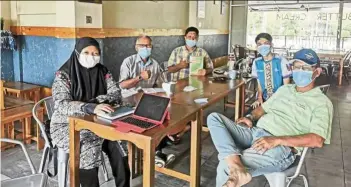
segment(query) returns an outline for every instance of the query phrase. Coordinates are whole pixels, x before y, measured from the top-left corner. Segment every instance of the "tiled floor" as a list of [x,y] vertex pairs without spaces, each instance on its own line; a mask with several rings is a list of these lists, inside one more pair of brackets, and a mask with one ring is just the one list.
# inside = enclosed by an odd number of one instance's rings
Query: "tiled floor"
[[[314,152],[309,152],[305,161],[305,166],[302,171],[308,176],[309,183],[311,187],[351,187],[351,86],[335,87],[335,86],[330,89],[328,94],[334,105],[334,115],[332,131],[332,140],[330,145],[327,145],[320,149],[315,149]],[[217,153],[213,145],[208,133],[202,133],[201,187],[215,187],[215,179],[217,162]],[[1,153],[1,174],[14,178],[31,173],[27,164],[21,151],[18,147],[13,149],[8,150]],[[175,153],[178,159],[171,167],[186,173],[189,171],[189,135],[186,134],[181,144],[167,149],[164,151]],[[155,186],[162,187],[169,186],[173,187],[189,186],[187,182],[169,177],[156,172]],[[39,167],[41,152],[37,152],[34,145],[27,147],[36,167]],[[245,187],[256,187],[269,186],[264,177],[256,177]],[[206,111],[207,114],[213,111],[223,111],[223,103],[218,103],[216,107],[211,108]],[[103,187],[114,187],[113,181],[103,182],[102,176],[99,177]],[[302,180],[295,180],[291,186],[294,187],[303,186]],[[141,186],[141,178],[133,179],[133,186]],[[50,179],[50,186],[57,186],[56,179]]]

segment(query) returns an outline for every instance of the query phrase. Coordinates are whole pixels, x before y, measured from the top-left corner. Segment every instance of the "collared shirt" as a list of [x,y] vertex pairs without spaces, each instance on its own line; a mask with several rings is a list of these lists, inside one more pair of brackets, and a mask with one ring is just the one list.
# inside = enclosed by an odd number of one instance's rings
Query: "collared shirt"
[[[186,47],[187,46],[182,46],[173,50],[168,61],[168,67],[173,66],[180,63],[181,60],[187,60],[189,63],[190,59],[190,56],[203,56],[204,58],[204,69],[213,69],[213,65],[212,61],[207,52],[203,49],[199,47],[197,47],[191,52],[188,51]],[[171,73],[171,80],[174,81],[188,77],[189,77],[189,68],[185,68],[175,73]]]
[[[163,72],[158,62],[150,57],[146,63],[144,63],[139,55],[135,54],[135,55],[130,56],[125,59],[124,60],[120,68],[120,73],[119,82],[120,82],[134,78],[140,75],[141,71],[145,70],[149,70],[151,71],[151,75],[149,79],[147,80],[141,80],[136,86],[137,89],[138,87],[145,88],[153,88],[156,84],[160,84],[165,80],[162,72]],[[124,91],[126,90],[121,90]]]
[[[331,136],[331,128],[333,116],[333,107],[332,103],[324,93],[317,87],[304,93],[296,91],[296,85],[292,84],[287,84],[279,88],[275,94],[273,94],[271,98],[262,104],[262,107],[266,114],[261,117],[257,122],[257,126],[266,130],[274,136],[288,136],[301,135],[310,133],[314,133],[324,138],[325,139],[324,143],[329,145]],[[296,148],[300,151],[301,151],[301,148]]]
[[260,84],[263,94],[263,100],[267,100],[276,92],[278,88],[284,84],[282,79],[288,78],[290,77],[292,73],[291,71],[289,62],[283,57],[277,56],[276,54],[271,61],[266,61],[261,57],[255,59],[252,65],[252,77],[257,79]]

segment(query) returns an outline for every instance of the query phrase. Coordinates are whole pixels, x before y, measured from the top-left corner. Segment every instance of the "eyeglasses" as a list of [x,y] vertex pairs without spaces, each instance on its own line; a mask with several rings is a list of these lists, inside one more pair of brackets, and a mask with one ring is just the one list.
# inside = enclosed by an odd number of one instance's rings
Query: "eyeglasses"
[[313,71],[313,67],[315,66],[308,65],[304,65],[293,63],[292,68],[294,70],[300,70],[309,71]]
[[139,47],[141,47],[152,48],[152,44],[135,44]]

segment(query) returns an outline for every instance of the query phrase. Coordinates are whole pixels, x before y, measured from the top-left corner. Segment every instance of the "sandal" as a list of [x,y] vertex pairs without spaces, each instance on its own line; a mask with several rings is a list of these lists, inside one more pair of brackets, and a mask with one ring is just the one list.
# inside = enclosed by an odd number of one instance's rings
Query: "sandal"
[[180,142],[180,138],[176,135],[170,135],[166,136],[166,144],[170,146],[179,144]]

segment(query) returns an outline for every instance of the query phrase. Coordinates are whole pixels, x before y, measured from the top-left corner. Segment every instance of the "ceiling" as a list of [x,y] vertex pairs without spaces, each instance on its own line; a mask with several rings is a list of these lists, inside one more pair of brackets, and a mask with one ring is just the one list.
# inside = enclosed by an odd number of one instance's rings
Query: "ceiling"
[[[248,6],[250,10],[255,11],[264,11],[293,10],[319,10],[322,8],[338,8],[339,6],[339,0],[329,0],[328,2],[333,2],[335,1],[335,3],[329,4],[324,3],[328,0],[320,1],[308,1],[304,0],[286,1],[274,1],[270,0],[272,1],[248,1]],[[351,1],[351,0],[344,0],[344,2],[350,2],[350,3],[345,3],[343,7],[347,7],[351,8]],[[285,5],[288,4],[290,5]]]

